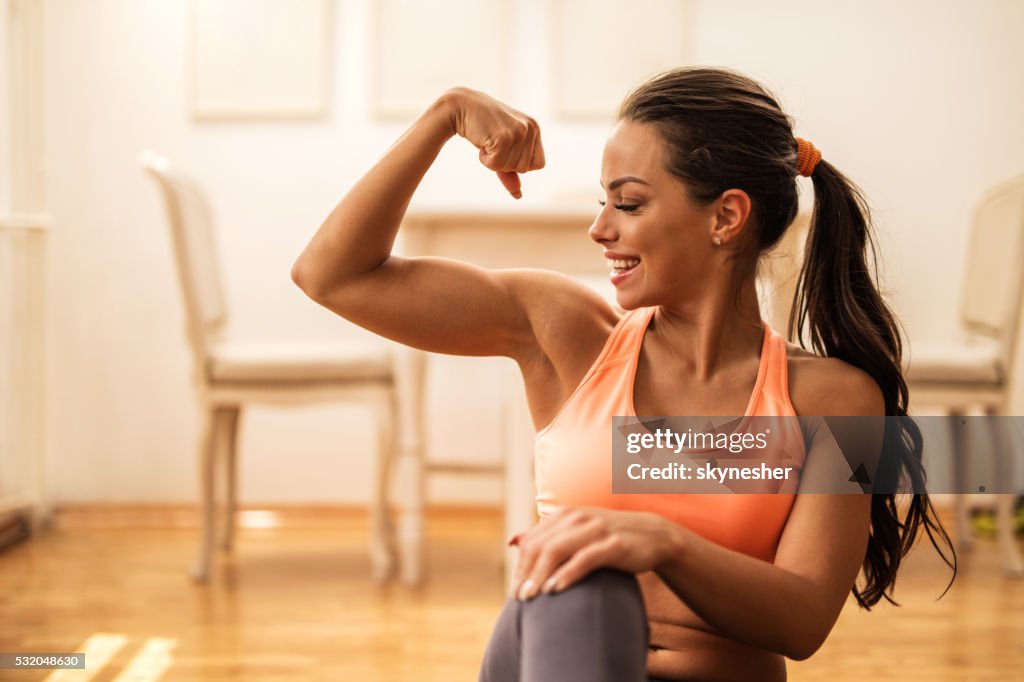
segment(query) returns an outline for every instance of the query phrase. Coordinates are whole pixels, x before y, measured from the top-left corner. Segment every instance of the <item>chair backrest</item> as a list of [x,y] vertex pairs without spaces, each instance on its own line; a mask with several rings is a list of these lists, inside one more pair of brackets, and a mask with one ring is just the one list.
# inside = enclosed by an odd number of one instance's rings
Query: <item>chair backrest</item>
[[188,338],[197,362],[197,371],[204,366],[209,344],[218,337],[226,322],[227,312],[220,276],[217,253],[209,204],[197,183],[176,171],[166,158],[146,151],[140,158],[141,166],[157,183],[164,198],[182,294],[184,298]]
[[973,211],[969,249],[960,311],[963,325],[972,332],[997,339],[1002,349],[1005,369],[1014,343],[1020,314],[1021,297],[1024,286],[1024,173],[991,188],[980,198]]

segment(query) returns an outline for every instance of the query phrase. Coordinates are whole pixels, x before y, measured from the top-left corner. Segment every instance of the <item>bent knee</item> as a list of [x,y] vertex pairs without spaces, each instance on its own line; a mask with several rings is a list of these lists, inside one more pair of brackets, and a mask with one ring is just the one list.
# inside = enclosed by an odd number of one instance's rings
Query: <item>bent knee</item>
[[601,568],[593,571],[581,580],[557,594],[570,594],[574,592],[578,593],[582,592],[604,594],[622,594],[628,597],[640,597],[640,590],[638,582],[634,574],[610,568]]
[[543,594],[525,603],[524,608],[543,611],[557,610],[570,617],[574,613],[583,618],[592,619],[595,614],[603,611],[621,618],[635,617],[646,622],[642,596],[636,577],[631,573],[608,568],[601,568],[592,572],[578,582],[559,592],[551,594]]

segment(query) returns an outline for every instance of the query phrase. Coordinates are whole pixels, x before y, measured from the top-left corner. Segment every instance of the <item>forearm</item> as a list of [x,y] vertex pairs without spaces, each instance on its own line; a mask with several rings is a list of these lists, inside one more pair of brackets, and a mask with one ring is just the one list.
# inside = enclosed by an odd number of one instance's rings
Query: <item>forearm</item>
[[310,294],[372,270],[385,262],[391,253],[396,235],[413,194],[444,145],[455,133],[449,97],[445,94],[430,106],[391,147],[381,159],[356,183],[331,212],[297,260],[292,270],[292,279]]
[[673,525],[671,546],[663,553],[667,558],[659,564],[656,573],[682,601],[700,617],[730,638],[798,660],[806,659],[818,648],[835,621],[827,615],[833,612],[822,593],[807,579],[771,564],[714,543],[684,528]]

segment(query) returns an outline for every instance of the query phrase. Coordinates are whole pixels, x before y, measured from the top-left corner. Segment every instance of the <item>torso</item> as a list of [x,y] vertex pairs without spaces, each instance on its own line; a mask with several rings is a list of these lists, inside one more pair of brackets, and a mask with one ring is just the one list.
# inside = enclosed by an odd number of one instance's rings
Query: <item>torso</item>
[[[743,644],[723,635],[685,606],[653,572],[637,575],[643,593],[651,630],[648,675],[665,679],[785,679],[786,673],[783,656]],[[660,369],[667,364],[658,360],[657,351],[644,338],[636,371],[634,398],[637,414],[741,415],[751,395],[759,362],[757,355],[735,365],[724,375],[712,377],[708,385],[698,387],[712,390],[679,391],[681,378]],[[594,319],[593,324],[572,333],[574,350],[560,356],[556,348],[529,362],[520,362],[534,422],[539,431],[552,422],[596,360],[618,320],[606,317]],[[789,371],[789,394],[796,414],[811,414],[800,405],[811,405],[835,361],[820,358],[792,344],[787,344],[786,354]],[[690,396],[715,396],[697,404]],[[652,366],[658,366],[659,372],[650,372]]]

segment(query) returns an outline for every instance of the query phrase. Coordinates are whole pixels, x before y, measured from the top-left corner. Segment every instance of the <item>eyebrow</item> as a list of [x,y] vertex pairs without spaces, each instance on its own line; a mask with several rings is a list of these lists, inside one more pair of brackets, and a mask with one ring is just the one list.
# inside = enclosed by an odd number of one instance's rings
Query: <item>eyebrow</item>
[[[608,188],[608,191],[612,191],[625,183],[632,182],[650,186],[650,184],[640,178],[633,176],[623,176],[611,182]],[[603,189],[603,183],[600,183]]]

